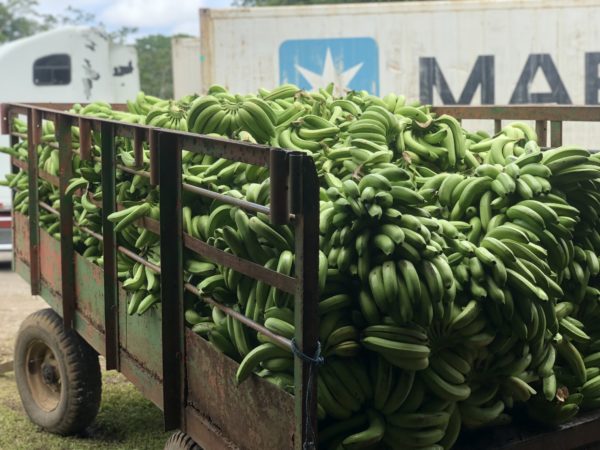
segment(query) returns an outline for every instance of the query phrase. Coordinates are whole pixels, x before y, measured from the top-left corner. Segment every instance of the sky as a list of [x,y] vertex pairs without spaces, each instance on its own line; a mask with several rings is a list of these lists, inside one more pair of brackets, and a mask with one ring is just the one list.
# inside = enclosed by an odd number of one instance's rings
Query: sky
[[158,33],[168,35],[179,33],[184,33],[197,36],[199,32],[199,20],[198,9],[203,8],[229,8],[233,0],[38,0],[40,12],[52,14],[63,12],[70,4],[86,12],[95,14],[98,20],[104,23],[109,31],[125,26],[137,27],[138,31],[134,37]]

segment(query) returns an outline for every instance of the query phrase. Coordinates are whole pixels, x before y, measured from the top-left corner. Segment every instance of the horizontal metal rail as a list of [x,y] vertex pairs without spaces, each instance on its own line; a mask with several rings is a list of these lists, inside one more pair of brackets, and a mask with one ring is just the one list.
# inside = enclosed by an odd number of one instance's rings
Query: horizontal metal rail
[[[141,138],[149,143],[152,157],[153,143],[152,134],[159,133],[169,134],[179,139],[184,149],[199,154],[205,154],[245,163],[270,167],[270,157],[268,149],[261,145],[241,142],[224,138],[219,138],[201,135],[195,133],[159,128],[143,124],[131,124],[116,120],[101,118],[52,109],[52,104],[45,104],[41,106],[17,103],[4,104],[0,116],[4,126],[8,126],[9,115],[14,113],[26,115],[29,110],[33,108],[41,113],[41,119],[55,121],[58,115],[64,119],[70,120],[72,126],[76,126],[80,120],[89,122],[92,130],[99,132],[102,123],[115,125],[115,137]],[[140,131],[143,131],[144,136],[140,136]],[[12,132],[8,129],[6,134]]]
[[[193,285],[185,282],[184,286],[187,291],[197,296],[204,302],[221,310],[226,314],[231,316],[245,325],[254,330],[263,334],[286,348],[291,348],[291,341],[285,337],[275,334],[262,325],[234,310],[218,302],[210,297],[201,294],[199,290]],[[160,274],[161,270],[159,266],[145,259],[128,249],[122,246],[118,246],[117,250],[139,263],[140,263],[154,271],[155,273]],[[84,232],[103,242],[103,237],[97,233],[84,226],[76,225]],[[39,202],[42,208],[59,217],[59,212],[43,202]],[[279,273],[271,271],[273,274],[280,275]],[[289,277],[293,283],[293,278]],[[274,280],[273,284],[278,283]]]
[[431,107],[432,112],[439,114],[448,114],[461,119],[487,119],[510,120],[522,120],[567,121],[579,121],[600,122],[600,106],[557,106],[551,105],[545,106],[523,105],[516,106],[512,105],[476,106],[455,106],[441,105]]
[[[216,192],[209,189],[203,188],[185,182],[181,184],[185,191],[192,192],[207,198],[210,198],[251,212],[269,215],[271,211],[269,207],[233,197],[229,195]],[[130,174],[142,176],[149,179],[152,175],[147,171],[139,169],[131,168],[121,164],[117,164],[116,167],[121,170]],[[38,169],[38,173],[40,178],[50,183],[55,187],[59,187],[59,177],[50,174],[42,169]],[[29,163],[12,157],[12,164],[27,172]],[[289,214],[288,217],[291,223],[295,219],[294,214]],[[100,157],[94,157],[95,160],[100,161]]]
[[[117,250],[133,260],[144,265],[152,270],[160,275],[160,266],[157,265],[139,256],[139,255],[123,246],[117,246]],[[87,227],[75,223],[74,225],[82,231],[98,240],[98,241],[103,242],[103,236],[98,233],[93,231]],[[39,204],[42,208],[56,216],[59,217],[60,213],[49,205],[44,202],[40,201]]]
[[256,331],[279,343],[280,345],[291,349],[291,341],[284,337],[276,334],[267,329],[267,328],[248,318],[244,315],[218,302],[210,297],[202,295],[200,291],[193,285],[189,283],[185,283],[184,288],[189,292],[195,295],[208,304],[217,308],[226,314],[243,323],[243,324]]
[[42,201],[39,201],[39,205],[45,210],[56,216],[60,216],[60,215],[59,211],[53,208],[49,205],[46,203]]
[[[193,251],[199,255],[209,259],[217,264],[225,266],[250,277],[291,294],[295,294],[295,287],[296,279],[265,267],[261,265],[222,250],[211,245],[184,232],[183,235],[183,243],[186,248]],[[159,222],[148,217],[139,220],[137,225],[160,235],[160,229]]]
[[[538,137],[539,144],[542,148],[562,146],[563,140],[563,122],[600,122],[600,106],[557,106],[551,105],[545,106],[521,105],[519,106],[435,106],[431,110],[438,114],[448,114],[461,119],[494,120],[494,130],[497,134],[502,128],[502,120],[534,120],[536,133]],[[550,131],[548,134],[548,122],[550,122]]]
[[[184,245],[199,255],[209,258],[218,264],[221,264],[252,278],[255,278],[290,294],[294,294],[296,287],[296,279],[267,268],[250,260],[231,254],[210,245],[184,232]],[[210,197],[237,206],[244,207],[251,210],[268,214],[269,208],[254,203],[243,201],[227,195],[216,193]],[[138,225],[160,235],[160,229],[159,222],[147,217],[139,220]],[[17,167],[27,170],[29,166],[24,161],[13,159],[13,163],[18,161]],[[190,192],[196,192],[198,188],[209,194],[211,190],[188,186]],[[54,177],[45,171],[39,170],[40,178],[46,180],[45,176]],[[100,203],[93,201],[100,208]],[[58,182],[54,185],[58,187]],[[124,208],[120,205],[120,210]]]

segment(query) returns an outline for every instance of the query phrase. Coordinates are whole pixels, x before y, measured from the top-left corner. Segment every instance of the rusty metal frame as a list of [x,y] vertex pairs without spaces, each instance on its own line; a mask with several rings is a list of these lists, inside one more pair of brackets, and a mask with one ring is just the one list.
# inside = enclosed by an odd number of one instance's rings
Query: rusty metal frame
[[38,295],[41,289],[40,258],[39,239],[40,241],[39,230],[38,179],[38,163],[37,146],[41,136],[41,122],[38,111],[33,110],[29,110],[27,118],[28,126],[27,134],[28,150],[28,159],[31,163],[31,174],[28,178],[29,203],[30,251],[30,286],[32,295]]
[[160,189],[160,228],[161,276],[162,346],[163,376],[163,406],[166,429],[185,428],[185,369],[184,365],[185,351],[185,334],[183,288],[183,253],[181,187],[182,170],[181,163],[181,150],[178,137],[172,134],[159,132],[157,138],[157,152],[151,155],[151,159],[158,159],[153,167],[160,167],[158,178]]
[[[3,134],[11,134],[11,145],[22,139],[28,139],[29,162],[12,159],[13,166],[29,171],[29,188],[35,195],[38,177],[61,189],[61,207],[60,212],[32,197],[29,215],[32,292],[39,292],[39,265],[36,261],[39,207],[61,217],[61,263],[63,271],[63,317],[67,326],[72,326],[75,308],[73,285],[72,200],[63,194],[70,177],[72,151],[70,143],[70,127],[77,122],[81,128],[79,153],[83,159],[91,159],[91,131],[101,132],[102,138],[103,219],[118,207],[114,190],[114,177],[116,168],[149,177],[152,185],[160,185],[161,222],[149,218],[139,219],[138,225],[170,239],[161,239],[161,265],[157,266],[116,243],[112,223],[103,220],[103,236],[84,227],[79,228],[103,242],[105,259],[105,287],[106,350],[110,366],[118,369],[118,319],[114,307],[119,300],[113,292],[117,285],[115,255],[120,251],[161,275],[163,354],[163,404],[166,428],[186,428],[185,333],[183,317],[183,290],[189,291],[251,328],[279,341],[282,345],[291,346],[291,341],[272,333],[263,326],[211,298],[200,296],[196,287],[188,283],[183,284],[182,253],[184,247],[221,264],[295,295],[295,341],[299,350],[310,356],[315,354],[318,344],[318,182],[313,160],[303,154],[217,138],[71,114],[64,111],[71,104],[3,104],[0,109],[0,128]],[[295,230],[296,272],[292,278],[215,248],[183,232],[181,220],[181,190],[224,202],[249,211],[269,214],[272,224],[292,224]],[[183,148],[190,151],[268,167],[271,179],[271,206],[265,207],[182,182],[181,153]],[[496,132],[502,128],[502,120],[534,120],[541,142],[555,146],[562,145],[562,124],[566,121],[600,121],[600,107],[544,106],[484,106],[480,107],[443,106],[431,108],[438,114],[450,114],[463,119],[493,119]],[[295,394],[296,449],[315,448],[317,427],[316,412],[316,375],[311,364],[295,357]],[[60,177],[55,177],[30,164],[36,157],[35,144],[39,142],[39,127],[42,119],[55,121],[60,159]],[[115,135],[134,139],[135,169],[127,168],[116,162],[114,147]],[[26,135],[10,131],[10,117],[19,114],[27,116],[30,125]],[[143,142],[148,142],[150,149],[150,172],[142,171]],[[199,433],[199,441],[211,433]]]
[[[114,369],[118,370],[120,366],[119,357],[118,285],[117,264],[117,240],[114,225],[107,217],[116,210],[116,162],[116,153],[114,125],[102,123],[101,128],[101,147],[102,155],[101,159],[102,187],[102,234],[104,265],[104,299],[105,329],[105,349],[106,365],[108,370]],[[84,130],[80,130],[80,138],[83,134],[83,142],[91,144],[91,127],[86,126]],[[83,150],[84,146],[82,143],[80,147],[82,155],[92,150]],[[89,122],[79,120],[84,123]]]
[[[183,283],[182,254],[184,246],[216,262],[295,295],[296,323],[296,343],[298,350],[310,356],[314,354],[318,346],[318,183],[315,166],[311,158],[304,154],[224,139],[82,116],[62,111],[71,105],[34,104],[4,104],[1,111],[2,131],[12,135],[13,141],[27,136],[9,130],[9,116],[17,114],[37,114],[40,119],[55,121],[61,159],[60,177],[55,177],[40,170],[29,171],[30,178],[41,178],[60,188],[62,208],[58,211],[38,200],[33,205],[61,216],[61,254],[63,273],[63,313],[67,326],[72,326],[75,308],[73,286],[72,199],[63,194],[71,175],[69,162],[73,152],[70,146],[70,127],[74,122],[81,126],[79,155],[84,159],[94,159],[91,154],[91,131],[99,131],[102,137],[103,236],[80,226],[80,229],[104,242],[105,287],[106,351],[109,366],[118,368],[118,353],[118,320],[114,307],[118,300],[113,291],[117,283],[115,268],[115,251],[122,251],[161,275],[163,368],[163,407],[165,415],[165,427],[186,429],[184,409],[186,404],[185,377],[185,326],[183,316],[183,289],[199,294],[194,286]],[[295,227],[296,277],[287,276],[213,247],[183,232],[181,220],[181,190],[221,201],[252,212],[268,214],[273,224],[289,224]],[[160,185],[161,222],[146,218],[137,221],[139,225],[170,239],[161,239],[161,265],[157,266],[116,244],[113,227],[105,217],[117,208],[114,187],[115,168],[149,177],[151,185]],[[181,165],[181,149],[270,168],[271,186],[271,205],[266,207],[182,182]],[[315,448],[317,427],[316,418],[316,367],[296,357],[296,428],[295,449]],[[130,137],[134,140],[135,170],[115,163],[114,136]],[[290,347],[292,342],[269,331],[263,326],[210,298],[199,297],[250,327]],[[142,166],[142,142],[147,140],[150,150],[150,173],[137,170]],[[12,159],[15,165],[24,170],[30,169],[29,163]],[[31,221],[30,228],[38,226]]]
[[[539,139],[540,147],[552,146],[557,147],[562,145],[562,130],[564,122],[600,122],[600,106],[542,106],[536,105],[504,106],[498,105],[496,106],[433,106],[431,111],[440,114],[448,114],[461,119],[475,119],[494,120],[494,132],[499,132],[502,127],[502,120],[535,120],[535,129]],[[548,122],[550,122],[550,135],[548,136]],[[550,137],[550,141],[548,144],[548,137]]]
[[60,209],[61,257],[63,322],[66,329],[70,330],[74,328],[74,324],[76,305],[75,286],[73,232],[73,203],[72,196],[64,195],[72,176],[72,153],[71,130],[72,118],[58,115],[55,120],[56,137],[59,144],[59,179]]

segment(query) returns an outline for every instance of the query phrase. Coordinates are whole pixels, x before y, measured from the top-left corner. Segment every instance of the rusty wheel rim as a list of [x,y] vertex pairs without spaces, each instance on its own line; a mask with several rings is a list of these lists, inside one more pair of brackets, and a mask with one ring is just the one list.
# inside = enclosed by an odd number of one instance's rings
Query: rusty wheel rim
[[27,381],[32,397],[38,406],[43,410],[47,412],[53,411],[58,406],[61,395],[61,382],[59,366],[55,356],[51,349],[42,341],[36,340],[31,343],[27,350],[27,358],[26,375]]

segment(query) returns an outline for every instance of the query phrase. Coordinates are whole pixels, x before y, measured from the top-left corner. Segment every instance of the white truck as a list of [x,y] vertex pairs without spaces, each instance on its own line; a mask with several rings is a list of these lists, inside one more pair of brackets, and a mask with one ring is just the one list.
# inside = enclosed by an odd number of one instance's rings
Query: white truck
[[[113,44],[106,34],[97,29],[86,27],[65,27],[8,43],[0,46],[0,64],[3,69],[2,82],[0,86],[0,102],[30,102],[85,103],[97,100],[122,103],[126,100],[134,98],[139,90],[139,76],[137,64],[137,54],[133,46]],[[11,194],[8,188],[0,187],[0,251],[11,250]],[[0,179],[10,172],[10,162],[6,155],[0,154]],[[8,137],[0,137],[0,147],[9,145]]]
[[[551,104],[596,105],[600,103],[600,0],[453,0],[417,2],[344,4],[200,10],[200,38],[193,56],[194,44],[188,39],[173,40],[175,93],[204,92],[213,83],[222,84],[237,92],[254,92],[259,88],[290,82],[306,89],[321,87],[332,81],[341,89],[364,89],[378,95],[395,92],[432,104]],[[564,129],[565,140],[600,149],[600,128],[567,124]],[[197,74],[194,80],[189,77],[189,72]],[[479,126],[467,121],[467,127]]]

